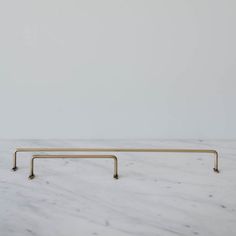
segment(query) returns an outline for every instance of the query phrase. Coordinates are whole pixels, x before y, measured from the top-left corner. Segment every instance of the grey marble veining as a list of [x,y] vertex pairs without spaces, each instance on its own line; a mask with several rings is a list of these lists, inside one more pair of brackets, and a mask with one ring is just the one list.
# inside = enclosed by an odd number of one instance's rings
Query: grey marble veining
[[[177,140],[173,141],[165,140],[38,140],[0,140],[0,235],[7,236],[21,236],[36,235],[40,236],[97,235],[107,236],[122,235],[148,236],[197,235],[221,235],[236,236],[236,141]],[[12,153],[16,147],[60,147],[158,147],[197,148],[213,148],[218,150],[220,155],[220,175],[212,172],[213,160],[208,154],[118,153],[120,180],[112,179],[113,167],[112,160],[61,159],[53,160],[36,160],[35,169],[36,178],[28,181],[30,154],[19,154],[18,165],[20,169],[16,172],[12,172]]]

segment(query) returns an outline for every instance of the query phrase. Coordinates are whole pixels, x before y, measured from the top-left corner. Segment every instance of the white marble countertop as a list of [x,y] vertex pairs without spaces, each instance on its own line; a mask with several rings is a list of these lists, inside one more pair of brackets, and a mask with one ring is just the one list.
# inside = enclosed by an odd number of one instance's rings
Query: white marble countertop
[[[236,141],[219,141],[185,140],[170,141],[166,140],[136,140],[132,141],[122,140],[34,140],[0,140],[0,236],[26,236],[30,235],[47,236],[71,236],[78,235],[125,236],[129,235],[142,236],[169,236],[176,235],[231,236],[236,236]],[[220,174],[213,173],[213,159],[211,154],[139,153],[118,153],[120,179],[116,180],[112,178],[113,172],[113,165],[112,160],[62,159],[52,160],[36,160],[35,167],[36,179],[28,180],[31,153],[20,153],[18,161],[19,170],[15,172],[11,171],[12,163],[12,155],[16,147],[137,147],[164,148],[168,147],[179,148],[207,148],[219,150],[220,160]]]

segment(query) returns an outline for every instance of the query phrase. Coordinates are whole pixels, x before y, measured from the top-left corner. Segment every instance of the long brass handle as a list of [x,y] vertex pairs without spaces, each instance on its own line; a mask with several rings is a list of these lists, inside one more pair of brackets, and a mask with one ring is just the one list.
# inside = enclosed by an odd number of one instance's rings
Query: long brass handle
[[66,158],[93,158],[91,159],[104,158],[102,159],[106,158],[113,159],[114,161],[114,173],[113,177],[116,179],[118,179],[118,161],[116,156],[112,155],[33,155],[31,161],[31,165],[29,178],[32,179],[35,177],[34,172],[34,160],[37,159],[45,159]]
[[17,153],[20,152],[160,152],[181,153],[207,153],[214,154],[215,157],[214,166],[213,170],[218,173],[219,173],[219,156],[217,151],[212,149],[176,149],[164,148],[166,149],[160,148],[17,148],[14,154],[14,161],[13,168],[12,168],[15,172],[17,169]]

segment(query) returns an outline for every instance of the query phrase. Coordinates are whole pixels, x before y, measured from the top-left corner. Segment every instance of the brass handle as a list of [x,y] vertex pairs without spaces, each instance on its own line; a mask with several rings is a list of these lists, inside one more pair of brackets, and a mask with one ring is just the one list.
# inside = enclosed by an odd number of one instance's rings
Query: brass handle
[[35,177],[34,172],[34,160],[37,159],[45,159],[66,158],[93,158],[91,159],[104,158],[102,159],[106,158],[113,159],[114,161],[114,173],[113,177],[116,179],[118,179],[118,161],[116,156],[112,155],[33,155],[31,161],[31,165],[29,178],[32,179]]
[[212,149],[172,149],[168,148],[164,149],[160,148],[17,148],[14,154],[14,159],[13,168],[12,168],[15,172],[17,169],[17,153],[20,152],[160,152],[181,153],[207,153],[214,154],[215,158],[214,162],[214,166],[213,170],[218,173],[219,173],[219,156],[217,151]]

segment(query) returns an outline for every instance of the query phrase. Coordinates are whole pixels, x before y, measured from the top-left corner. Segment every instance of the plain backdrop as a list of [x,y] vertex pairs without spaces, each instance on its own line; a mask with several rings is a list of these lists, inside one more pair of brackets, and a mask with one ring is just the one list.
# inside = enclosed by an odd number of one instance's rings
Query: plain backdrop
[[236,94],[236,1],[232,0],[152,0],[42,0],[38,1],[28,0],[0,0],[0,138],[91,138],[95,139],[122,138],[202,138],[209,139],[236,138],[236,112],[235,108]]

